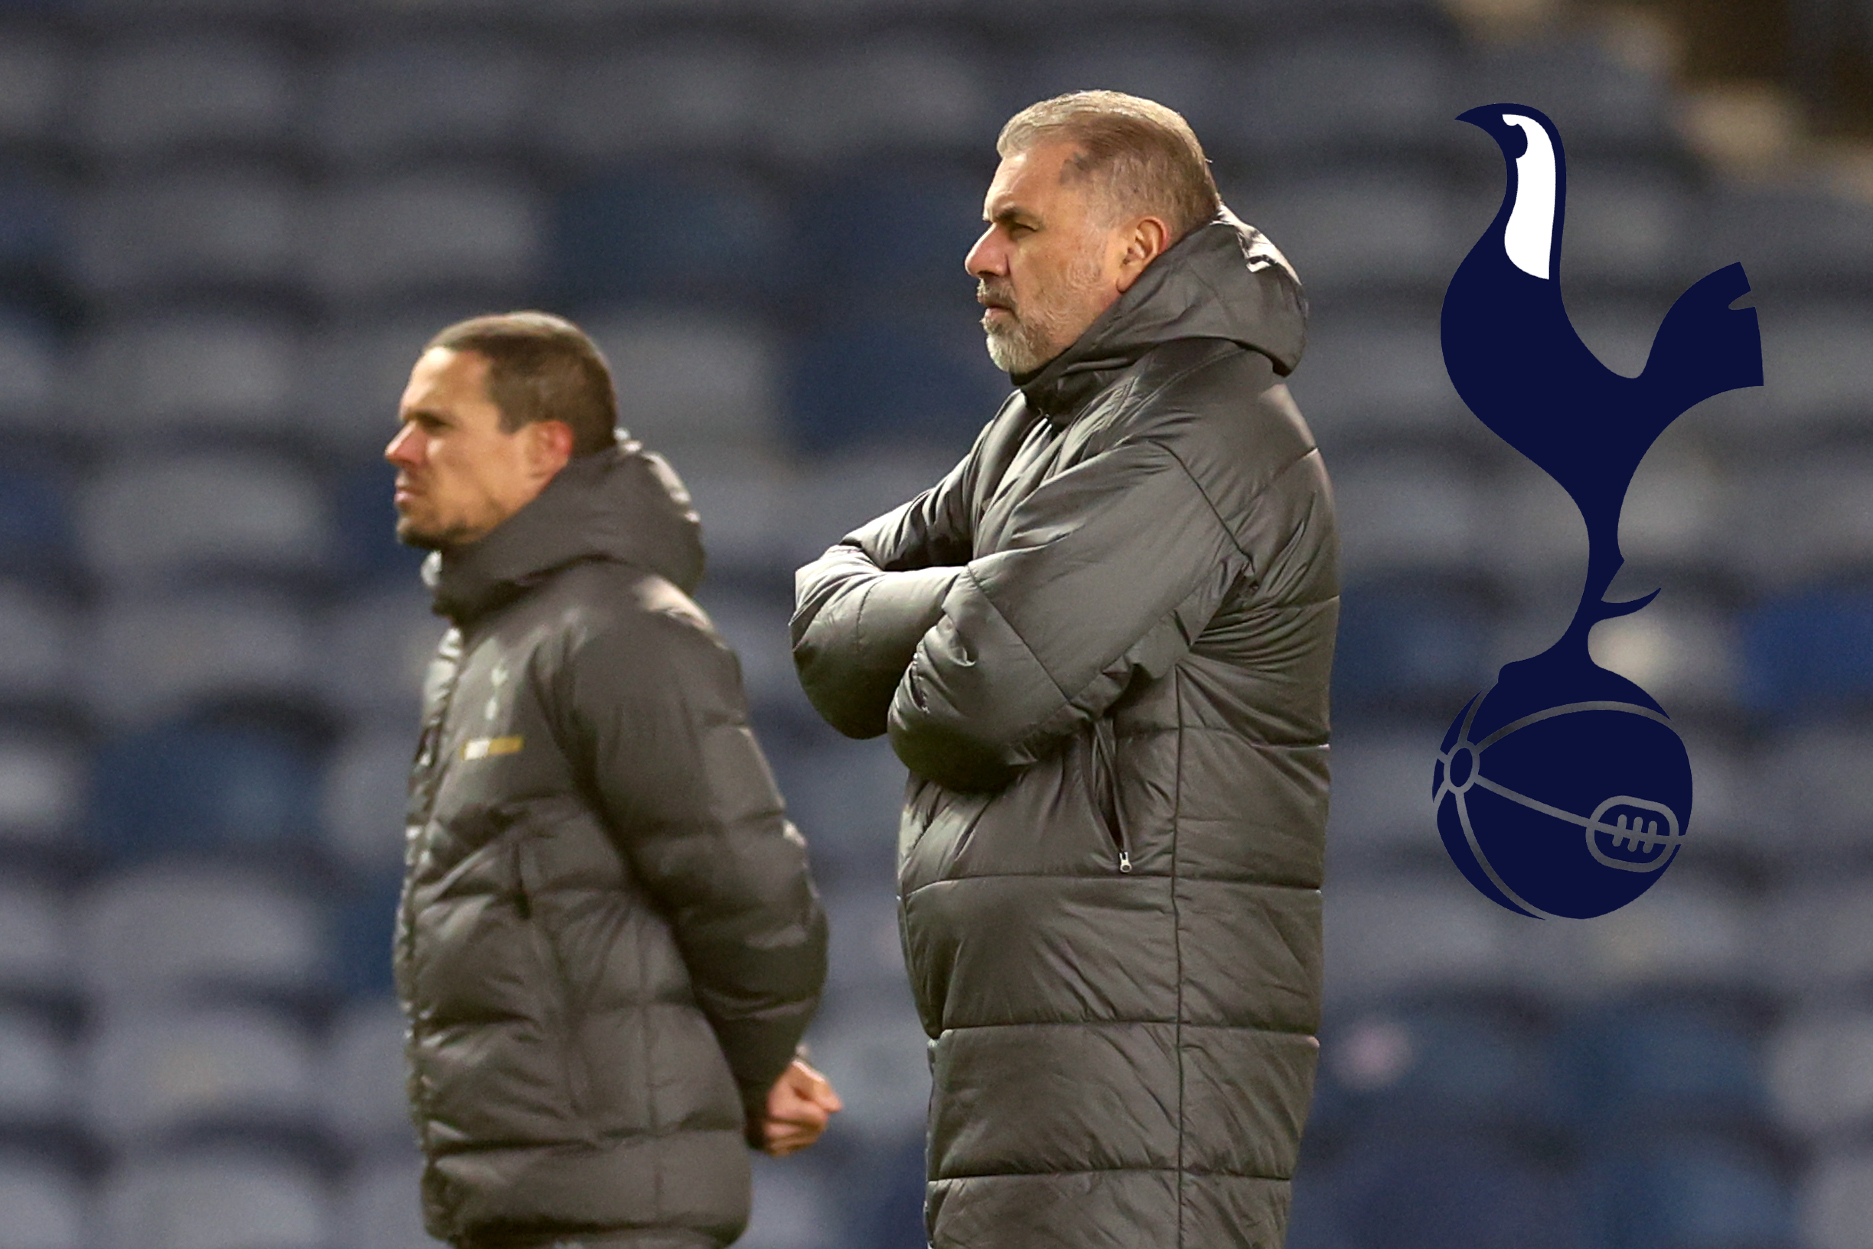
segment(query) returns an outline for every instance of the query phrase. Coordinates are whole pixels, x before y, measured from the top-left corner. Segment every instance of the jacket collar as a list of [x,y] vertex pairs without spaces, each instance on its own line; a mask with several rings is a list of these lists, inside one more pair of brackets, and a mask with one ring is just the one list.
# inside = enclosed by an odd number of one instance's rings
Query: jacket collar
[[1212,220],[1188,233],[1147,267],[1134,283],[1068,349],[1033,373],[1011,375],[1029,405],[1056,425],[1068,424],[1088,400],[1156,345],[1183,338],[1222,338],[1269,356],[1277,373],[1286,377],[1299,362],[1304,346],[1307,305],[1296,274],[1282,255],[1262,233],[1238,219],[1225,206]]
[[699,523],[685,488],[667,463],[620,430],[612,448],[571,460],[544,488],[538,496],[480,540],[431,553],[422,570],[437,612],[460,626],[516,599],[560,568],[591,559],[634,564],[662,576],[688,593],[699,583],[704,565]]

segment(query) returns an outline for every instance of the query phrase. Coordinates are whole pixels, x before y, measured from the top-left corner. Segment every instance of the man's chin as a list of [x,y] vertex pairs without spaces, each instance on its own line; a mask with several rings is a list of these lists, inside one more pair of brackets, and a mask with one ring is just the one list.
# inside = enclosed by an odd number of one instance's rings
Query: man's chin
[[1051,359],[1051,355],[1043,356],[1036,352],[1031,345],[1012,335],[990,331],[986,335],[986,345],[989,356],[997,368],[1012,375],[1032,372]]
[[449,545],[449,535],[422,528],[417,523],[405,518],[399,518],[395,528],[395,536],[400,543],[421,550],[439,550]]

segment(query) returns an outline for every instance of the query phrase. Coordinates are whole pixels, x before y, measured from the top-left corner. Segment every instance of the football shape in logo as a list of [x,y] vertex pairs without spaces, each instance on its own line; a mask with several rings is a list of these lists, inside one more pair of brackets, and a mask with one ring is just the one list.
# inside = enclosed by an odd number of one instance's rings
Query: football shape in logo
[[1507,186],[1501,209],[1455,273],[1445,295],[1440,329],[1447,372],[1463,401],[1485,425],[1556,480],[1583,513],[1589,540],[1587,575],[1575,615],[1558,641],[1540,656],[1503,666],[1494,687],[1464,706],[1440,745],[1432,781],[1439,834],[1456,865],[1481,892],[1503,906],[1529,916],[1589,918],[1612,911],[1642,894],[1677,856],[1690,829],[1692,782],[1686,750],[1661,707],[1638,685],[1593,663],[1587,641],[1594,624],[1642,609],[1658,591],[1631,602],[1609,603],[1604,597],[1622,564],[1617,528],[1626,493],[1644,453],[1673,420],[1706,397],[1763,381],[1755,310],[1730,306],[1750,290],[1740,265],[1730,265],[1694,283],[1667,311],[1642,374],[1627,378],[1602,366],[1574,332],[1560,297],[1559,268],[1565,199],[1565,166],[1560,138],[1549,118],[1526,106],[1500,103],[1461,115],[1496,139],[1506,160]]

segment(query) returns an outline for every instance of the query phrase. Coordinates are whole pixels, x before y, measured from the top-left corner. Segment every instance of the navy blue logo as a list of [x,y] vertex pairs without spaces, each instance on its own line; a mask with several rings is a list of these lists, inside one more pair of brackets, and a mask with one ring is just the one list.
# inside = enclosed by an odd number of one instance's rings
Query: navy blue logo
[[1559,133],[1545,114],[1523,105],[1496,104],[1461,114],[1496,140],[1506,158],[1507,187],[1501,208],[1447,287],[1441,319],[1442,348],[1450,380],[1469,409],[1489,428],[1560,483],[1584,515],[1589,539],[1588,568],[1578,608],[1559,641],[1538,656],[1504,665],[1491,689],[1466,703],[1440,744],[1433,780],[1437,825],[1447,852],[1472,885],[1497,903],[1528,916],[1586,918],[1605,914],[1635,899],[1659,878],[1685,842],[1691,816],[1692,780],[1687,751],[1662,708],[1637,684],[1592,662],[1587,641],[1594,624],[1640,610],[1659,592],[1612,604],[1604,597],[1623,561],[1618,546],[1619,516],[1630,481],[1647,450],[1673,420],[1705,397],[1763,382],[1756,311],[1730,306],[1750,289],[1741,265],[1734,263],[1695,282],[1670,308],[1657,332],[1643,373],[1630,379],[1605,368],[1574,332],[1562,303],[1559,274],[1565,193],[1565,165]]

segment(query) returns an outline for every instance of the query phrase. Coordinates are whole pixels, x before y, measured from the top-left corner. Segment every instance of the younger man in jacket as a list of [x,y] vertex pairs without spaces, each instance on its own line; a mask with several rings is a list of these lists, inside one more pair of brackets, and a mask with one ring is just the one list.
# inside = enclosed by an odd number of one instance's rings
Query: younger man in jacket
[[397,468],[398,537],[433,552],[424,569],[438,611],[452,622],[430,671],[407,818],[407,867],[395,952],[398,992],[409,1019],[409,1094],[427,1163],[422,1190],[429,1231],[463,1249],[606,1245],[627,1249],[713,1249],[735,1239],[748,1219],[750,1144],[779,1155],[813,1143],[839,1104],[825,1080],[793,1056],[824,981],[826,933],[799,834],[790,826],[748,724],[736,662],[689,596],[703,569],[697,519],[670,468],[619,433],[609,369],[592,343],[572,324],[538,312],[476,318],[441,331],[415,365],[387,457]]

